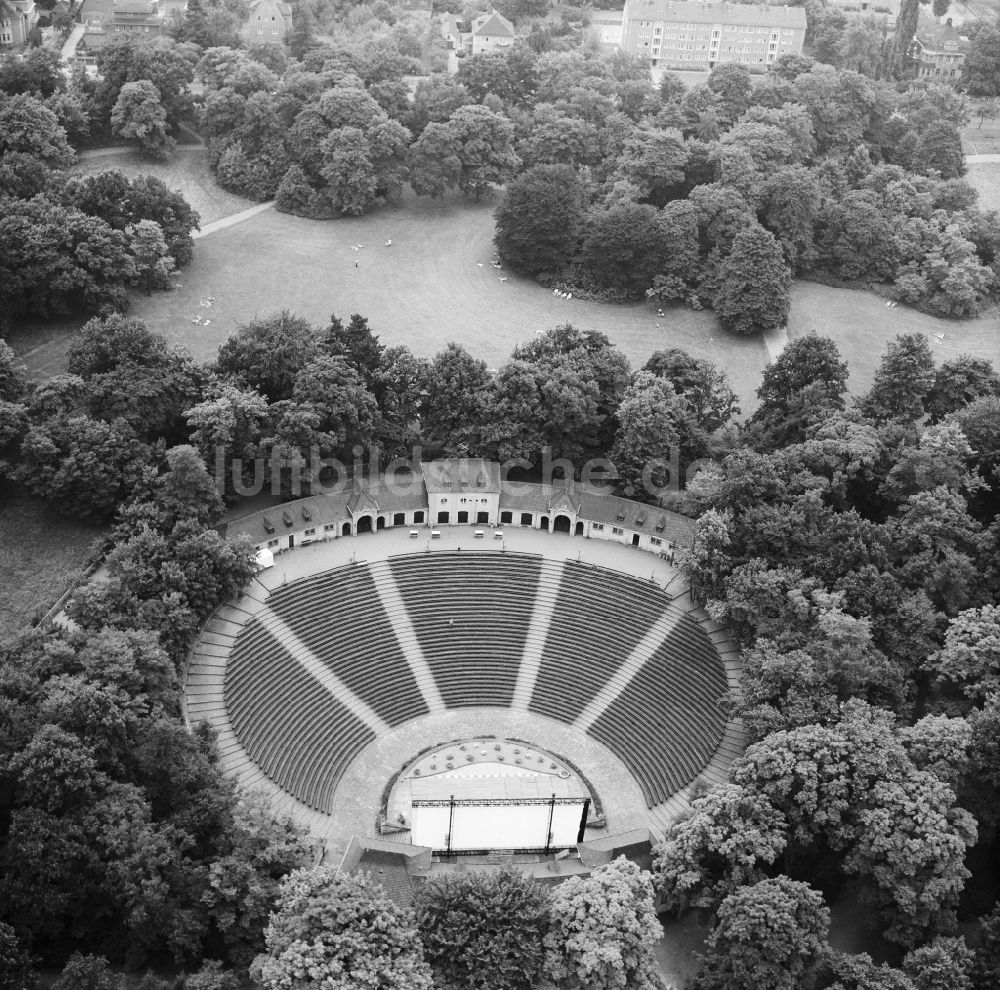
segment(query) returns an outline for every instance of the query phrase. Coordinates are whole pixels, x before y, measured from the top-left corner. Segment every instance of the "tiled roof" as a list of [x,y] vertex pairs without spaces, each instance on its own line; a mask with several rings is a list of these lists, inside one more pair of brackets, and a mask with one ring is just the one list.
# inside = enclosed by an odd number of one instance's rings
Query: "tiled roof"
[[494,10],[483,18],[478,18],[473,24],[473,35],[497,37],[508,37],[513,38],[515,34],[512,23]]
[[925,50],[931,51],[953,53],[961,53],[967,51],[970,43],[968,37],[961,34],[950,22],[942,25],[924,26],[917,29],[916,39]]
[[421,468],[428,491],[475,491],[495,493],[501,490],[499,471],[499,465],[482,458],[451,458],[422,463]]
[[366,485],[355,490],[348,503],[349,511],[355,516],[368,512],[380,512],[380,505]]
[[[281,504],[233,521],[224,529],[227,536],[246,534],[257,545],[277,537],[347,520],[367,511],[387,514],[429,508],[426,484],[435,492],[452,490],[450,486],[434,487],[451,481],[458,461],[448,462],[437,461],[421,465],[421,471],[388,483],[381,479],[374,479],[338,492],[318,495]],[[564,484],[550,485],[508,481],[500,485],[498,464],[471,458],[472,471],[482,470],[491,480],[484,488],[471,487],[472,491],[499,491],[499,508],[537,513],[575,512],[583,519],[653,536],[684,546],[692,544],[695,527],[694,520],[657,507],[608,494],[576,484],[568,493]],[[442,476],[442,465],[448,466]],[[432,485],[429,476],[437,479]]]
[[635,20],[719,24],[737,24],[760,25],[806,28],[806,16],[804,8],[780,5],[741,4],[724,2],[704,3],[693,0],[627,0],[624,12],[624,23]]

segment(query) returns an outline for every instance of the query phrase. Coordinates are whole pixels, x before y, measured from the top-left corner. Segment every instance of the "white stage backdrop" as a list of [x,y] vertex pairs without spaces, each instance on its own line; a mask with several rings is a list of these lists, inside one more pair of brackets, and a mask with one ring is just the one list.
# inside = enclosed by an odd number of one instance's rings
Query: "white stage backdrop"
[[415,801],[412,806],[412,843],[440,850],[448,848],[448,831],[450,818],[452,823],[451,849],[456,852],[487,849],[545,848],[551,809],[552,815],[552,838],[549,847],[565,847],[576,845],[585,799],[573,800],[564,799],[551,808],[549,802],[501,803],[493,804],[471,801],[455,801],[453,818],[447,802],[437,801],[424,803]]

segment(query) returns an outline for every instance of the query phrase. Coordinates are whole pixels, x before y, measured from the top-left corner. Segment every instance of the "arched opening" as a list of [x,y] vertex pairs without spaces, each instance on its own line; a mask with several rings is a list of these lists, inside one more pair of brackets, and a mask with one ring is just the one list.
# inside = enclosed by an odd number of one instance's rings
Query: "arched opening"
[[357,521],[357,534],[368,533],[372,532],[372,517],[370,516],[366,515],[361,517]]
[[632,537],[631,543],[633,547],[638,547],[640,542],[640,538],[639,534],[633,534]]
[[521,513],[520,520],[520,526],[532,526],[533,522],[533,517],[532,513]]
[[383,530],[385,527],[385,518],[381,516],[377,518],[377,530]]
[[476,521],[479,524],[489,524],[489,511],[478,511]]
[[469,515],[468,511],[464,510],[460,510],[457,514],[457,523],[462,524],[468,523],[469,519]]
[[393,526],[400,526],[405,525],[405,513],[394,513],[393,518]]
[[546,516],[540,516],[540,529],[547,531],[549,530],[549,518]]
[[345,522],[342,526],[342,536],[348,536],[352,535],[351,524],[350,522]]
[[500,525],[507,525],[512,524],[513,520],[513,513],[510,511],[503,511],[500,515]]
[[553,525],[553,532],[560,532],[569,534],[571,530],[571,521],[569,517],[564,515],[557,515],[554,520]]
[[438,524],[448,524],[450,520],[450,513],[447,511],[439,511],[437,516],[437,520]]
[[584,523],[581,521],[577,521],[575,528],[575,535],[579,536],[584,534]]

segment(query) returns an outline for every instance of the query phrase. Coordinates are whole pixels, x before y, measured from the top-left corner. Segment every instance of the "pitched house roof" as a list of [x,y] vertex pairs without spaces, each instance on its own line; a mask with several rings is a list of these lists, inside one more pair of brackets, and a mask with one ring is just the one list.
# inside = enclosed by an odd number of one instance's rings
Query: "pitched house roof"
[[512,23],[496,11],[492,11],[473,21],[472,30],[472,35],[515,38],[515,33]]
[[774,4],[747,4],[723,2],[695,2],[691,0],[627,0],[623,14],[625,22],[638,20],[647,21],[686,22],[698,24],[738,24],[778,26],[806,29],[805,8]]

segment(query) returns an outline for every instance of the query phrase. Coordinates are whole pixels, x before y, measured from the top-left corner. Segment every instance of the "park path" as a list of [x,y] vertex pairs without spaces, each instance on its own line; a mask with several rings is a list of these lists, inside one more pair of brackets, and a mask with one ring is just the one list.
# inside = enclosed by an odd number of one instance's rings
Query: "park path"
[[257,205],[206,224],[199,230],[192,233],[192,239],[199,239],[218,230],[230,227],[249,219],[273,207],[275,201],[269,201]]
[[85,24],[79,23],[74,26],[61,49],[61,60],[65,63],[69,63],[75,55],[76,49],[79,42],[82,38],[86,28]]
[[1000,163],[1000,154],[967,154],[964,161],[968,164]]

